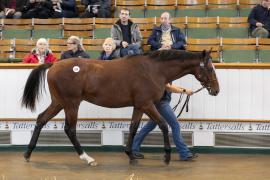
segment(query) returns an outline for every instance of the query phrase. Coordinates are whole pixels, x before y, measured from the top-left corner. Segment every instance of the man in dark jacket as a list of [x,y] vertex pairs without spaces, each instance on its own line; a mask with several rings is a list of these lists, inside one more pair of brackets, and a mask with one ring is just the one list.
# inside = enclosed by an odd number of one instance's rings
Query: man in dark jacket
[[0,3],[0,18],[15,18],[13,19],[21,18],[23,8],[26,4],[27,0],[1,0]]
[[258,37],[265,38],[269,37],[270,25],[270,0],[262,0],[261,3],[254,7],[250,13],[248,17],[248,23],[250,24],[250,28],[252,37]]
[[177,49],[184,50],[185,48],[186,42],[184,34],[180,31],[180,29],[176,27],[171,25],[171,18],[169,13],[168,12],[164,12],[161,16],[161,25],[158,27],[154,28],[148,40],[148,44],[151,45],[151,50],[158,50],[173,49]]
[[53,5],[51,0],[28,0],[28,1],[24,9],[22,14],[22,18],[27,18],[25,19],[31,18],[35,18],[46,19],[51,17],[53,10]]
[[111,17],[111,0],[81,0],[81,4],[85,5],[86,9],[85,12],[80,15],[81,18],[90,18],[94,17],[103,18]]
[[52,18],[63,18],[61,17],[69,18],[73,18],[78,17],[78,12],[75,0],[52,0],[53,5],[53,9]]

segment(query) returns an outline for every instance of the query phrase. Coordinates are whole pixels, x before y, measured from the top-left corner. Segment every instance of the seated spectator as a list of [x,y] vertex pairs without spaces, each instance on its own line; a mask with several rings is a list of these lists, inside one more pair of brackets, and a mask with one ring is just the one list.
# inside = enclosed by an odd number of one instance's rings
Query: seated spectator
[[22,14],[23,7],[26,5],[27,0],[1,0],[0,3],[0,18],[12,18],[16,19],[21,18]]
[[57,58],[53,55],[51,51],[48,47],[48,43],[46,39],[42,38],[39,38],[37,42],[35,48],[31,50],[30,54],[29,54],[23,59],[23,63],[41,63],[39,64],[53,62],[57,61]]
[[79,58],[88,58],[89,60],[90,56],[84,51],[83,45],[82,47],[81,40],[78,38],[80,37],[74,36],[70,36],[67,41],[67,49],[69,49],[61,54],[61,58],[60,58],[61,60],[65,59],[78,57]]
[[81,0],[81,4],[85,5],[85,7],[86,9],[84,13],[82,13],[80,17],[83,18],[90,18],[95,17],[102,18],[111,17],[111,0]]
[[118,54],[117,56],[115,49],[116,49],[116,45],[113,39],[111,38],[106,38],[103,44],[103,49],[104,49],[101,53],[101,54],[99,58],[101,60],[111,60],[119,57],[120,55]]
[[119,15],[120,19],[112,26],[111,33],[111,37],[115,40],[117,47],[117,51],[120,51],[120,56],[122,57],[128,55],[140,54],[142,53],[141,46],[142,42],[142,38],[140,30],[137,24],[132,22],[130,19],[130,11],[127,9],[122,9]]
[[268,0],[261,0],[261,3],[254,7],[250,13],[248,17],[248,23],[250,24],[251,36],[255,38],[256,37],[265,38],[269,37],[270,25],[270,16],[269,12],[270,6],[270,1]]
[[0,17],[1,19],[4,18],[5,13],[4,12],[4,6],[1,0],[0,5]]
[[76,5],[76,1],[74,0],[52,0],[53,5],[53,9],[52,18],[63,18],[61,17],[69,18],[73,18],[78,16],[78,13]]
[[169,13],[168,12],[163,12],[160,19],[161,23],[162,24],[158,27],[155,27],[152,32],[148,40],[148,44],[151,46],[151,50],[176,49],[184,50],[185,48],[186,42],[184,34],[182,33],[180,29],[176,27],[171,25],[171,17]]
[[22,14],[22,18],[27,18],[25,19],[31,18],[35,18],[46,19],[51,17],[53,10],[53,5],[51,0],[28,0],[28,1],[26,5],[23,10]]

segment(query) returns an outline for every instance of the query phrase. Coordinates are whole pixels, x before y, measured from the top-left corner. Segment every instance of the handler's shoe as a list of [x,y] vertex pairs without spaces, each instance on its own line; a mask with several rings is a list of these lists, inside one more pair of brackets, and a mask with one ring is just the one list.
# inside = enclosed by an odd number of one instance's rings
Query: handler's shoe
[[198,154],[194,153],[189,153],[190,154],[186,157],[188,158],[182,159],[179,160],[181,161],[191,161],[197,158],[198,156]]
[[144,155],[140,153],[134,153],[133,156],[135,159],[144,159]]

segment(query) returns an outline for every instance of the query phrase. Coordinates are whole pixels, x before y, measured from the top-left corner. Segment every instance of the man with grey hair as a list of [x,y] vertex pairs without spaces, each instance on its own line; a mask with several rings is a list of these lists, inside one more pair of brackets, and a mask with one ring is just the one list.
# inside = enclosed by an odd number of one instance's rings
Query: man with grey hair
[[266,38],[269,37],[270,25],[270,0],[262,0],[261,3],[254,7],[250,13],[248,17],[248,23],[250,24],[251,36],[254,37]]
[[152,32],[148,40],[148,44],[151,45],[151,50],[177,49],[184,50],[185,48],[186,42],[184,34],[182,33],[180,29],[176,27],[171,25],[171,17],[169,13],[168,12],[163,12],[160,19],[161,23],[162,24],[158,27],[155,27]]

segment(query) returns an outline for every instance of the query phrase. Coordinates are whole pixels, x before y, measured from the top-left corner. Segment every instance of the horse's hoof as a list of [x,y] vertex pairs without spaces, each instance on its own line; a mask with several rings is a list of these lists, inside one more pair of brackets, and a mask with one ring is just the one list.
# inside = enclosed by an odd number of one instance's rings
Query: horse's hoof
[[137,159],[133,159],[129,161],[129,164],[132,165],[137,165],[138,164],[138,160]]
[[95,161],[93,161],[87,164],[90,166],[97,166],[99,164]]
[[164,158],[164,163],[167,165],[169,165],[171,157],[170,159],[170,155],[165,155]]
[[23,155],[25,160],[25,162],[29,162],[30,161],[30,157],[27,153],[23,153],[25,154]]
[[125,154],[128,156],[130,156],[130,151],[125,150]]
[[167,166],[168,165],[170,164],[170,160],[166,160],[165,158],[164,162]]

